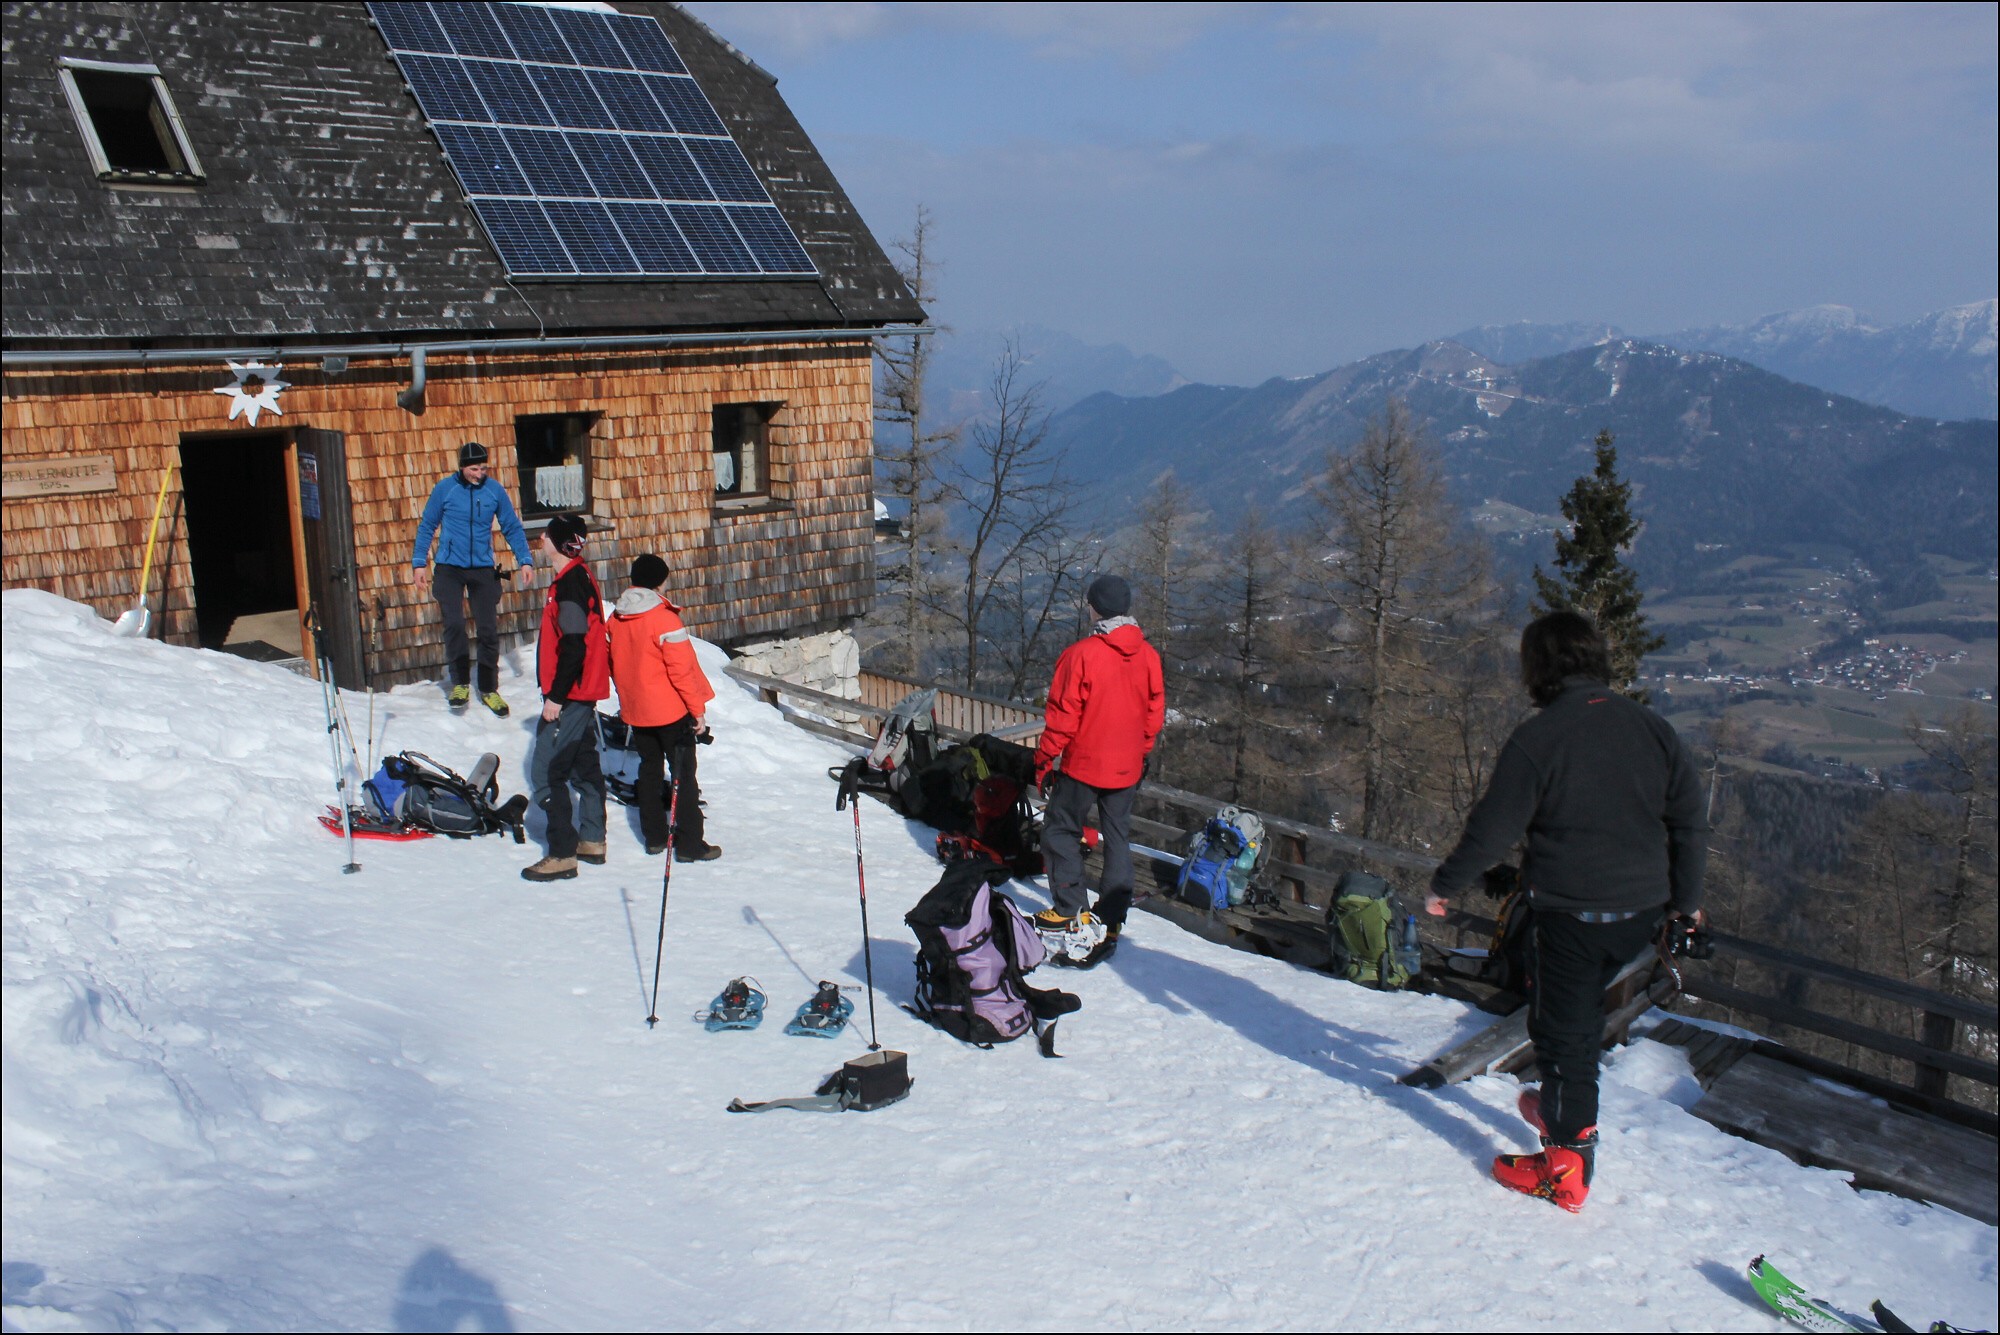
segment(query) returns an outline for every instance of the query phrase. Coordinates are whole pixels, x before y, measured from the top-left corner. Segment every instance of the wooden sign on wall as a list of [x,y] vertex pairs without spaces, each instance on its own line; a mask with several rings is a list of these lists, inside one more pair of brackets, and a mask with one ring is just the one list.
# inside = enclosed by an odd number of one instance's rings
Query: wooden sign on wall
[[117,482],[113,456],[83,456],[77,457],[32,459],[19,461],[7,460],[0,467],[4,472],[4,485],[0,492],[4,499],[30,498],[52,495],[116,491]]

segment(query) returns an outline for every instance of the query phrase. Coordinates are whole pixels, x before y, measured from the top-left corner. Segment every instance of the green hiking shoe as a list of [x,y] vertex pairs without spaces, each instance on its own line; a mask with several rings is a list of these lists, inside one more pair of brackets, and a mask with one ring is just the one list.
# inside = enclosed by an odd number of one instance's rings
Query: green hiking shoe
[[503,719],[509,716],[510,710],[508,705],[497,691],[481,694],[480,700],[495,716]]
[[456,711],[463,711],[469,705],[471,694],[469,686],[462,684],[458,684],[451,687],[447,696],[448,707]]

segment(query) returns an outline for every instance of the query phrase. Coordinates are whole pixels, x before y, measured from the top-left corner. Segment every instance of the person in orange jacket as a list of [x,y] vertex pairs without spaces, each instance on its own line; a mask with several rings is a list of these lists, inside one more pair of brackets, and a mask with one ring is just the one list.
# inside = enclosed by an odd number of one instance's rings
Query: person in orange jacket
[[1134,877],[1130,851],[1130,821],[1138,786],[1165,717],[1162,659],[1130,615],[1130,586],[1118,575],[1103,575],[1091,583],[1085,599],[1097,621],[1093,633],[1066,649],[1057,662],[1048,694],[1044,725],[1035,759],[1036,782],[1046,795],[1042,843],[1053,905],[1036,916],[1037,928],[1056,931],[1072,928],[1088,915],[1088,892],[1083,884],[1083,824],[1094,806],[1105,855],[1096,916],[1115,942],[1132,900]]
[[[703,711],[716,694],[701,669],[678,607],[660,593],[669,571],[664,559],[648,552],[633,560],[629,586],[618,600],[608,623],[611,669],[624,721],[631,726],[640,761],[636,796],[648,855],[671,852],[678,863],[719,859],[722,849],[706,842],[696,767],[696,745],[710,735]],[[677,792],[674,826],[670,830],[664,780],[669,766]]]

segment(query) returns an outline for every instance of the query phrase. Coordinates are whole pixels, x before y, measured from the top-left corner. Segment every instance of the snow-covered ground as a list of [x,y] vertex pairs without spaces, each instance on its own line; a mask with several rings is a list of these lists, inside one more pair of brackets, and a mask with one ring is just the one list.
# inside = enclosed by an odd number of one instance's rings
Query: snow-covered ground
[[[663,863],[644,857],[628,811],[614,806],[610,865],[549,886],[517,878],[534,853],[504,839],[361,845],[359,875],[312,818],[332,794],[318,686],[274,667],[113,636],[88,610],[33,590],[4,594],[4,1316],[7,1329],[514,1329],[787,1328],[1780,1329],[1741,1276],[1756,1252],[1852,1310],[1879,1296],[1910,1317],[1995,1326],[1996,1230],[1952,1213],[1869,1192],[1712,1129],[1682,1110],[1697,1092],[1680,1051],[1642,1041],[1610,1059],[1599,1186],[1581,1217],[1502,1191],[1486,1177],[1492,1154],[1529,1145],[1508,1078],[1419,1093],[1394,1077],[1487,1019],[1448,1000],[1375,993],[1191,937],[1141,913],[1109,966],[1058,980],[1085,998],[1048,1062],[1028,1042],[979,1052],[905,1016],[914,953],[900,914],[937,878],[927,834],[871,803],[863,810],[883,1042],[910,1052],[914,1094],[877,1113],[729,1115],[728,1100],[801,1094],[865,1043],[785,1037],[781,1021],[820,978],[861,979],[851,828],[824,773],[844,752],[795,730],[717,672],[716,744],[700,756],[719,862],[675,869],[657,1030],[644,1026]],[[379,749],[417,748],[463,769],[484,749],[503,756],[503,793],[523,789],[532,688],[511,677],[516,718],[452,717],[429,686],[377,698]],[[732,974],[765,983],[774,1015],[758,1032],[709,1034],[689,1018]]]

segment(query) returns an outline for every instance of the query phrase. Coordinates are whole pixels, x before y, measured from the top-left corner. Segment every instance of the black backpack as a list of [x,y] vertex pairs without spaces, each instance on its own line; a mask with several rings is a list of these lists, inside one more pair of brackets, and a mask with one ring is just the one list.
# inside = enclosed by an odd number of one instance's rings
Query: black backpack
[[384,759],[378,775],[363,786],[372,804],[385,807],[384,816],[402,824],[458,839],[511,830],[516,843],[525,843],[524,819],[529,799],[520,794],[497,806],[499,758],[487,752],[475,763],[470,778],[459,774],[422,753],[406,751]]

